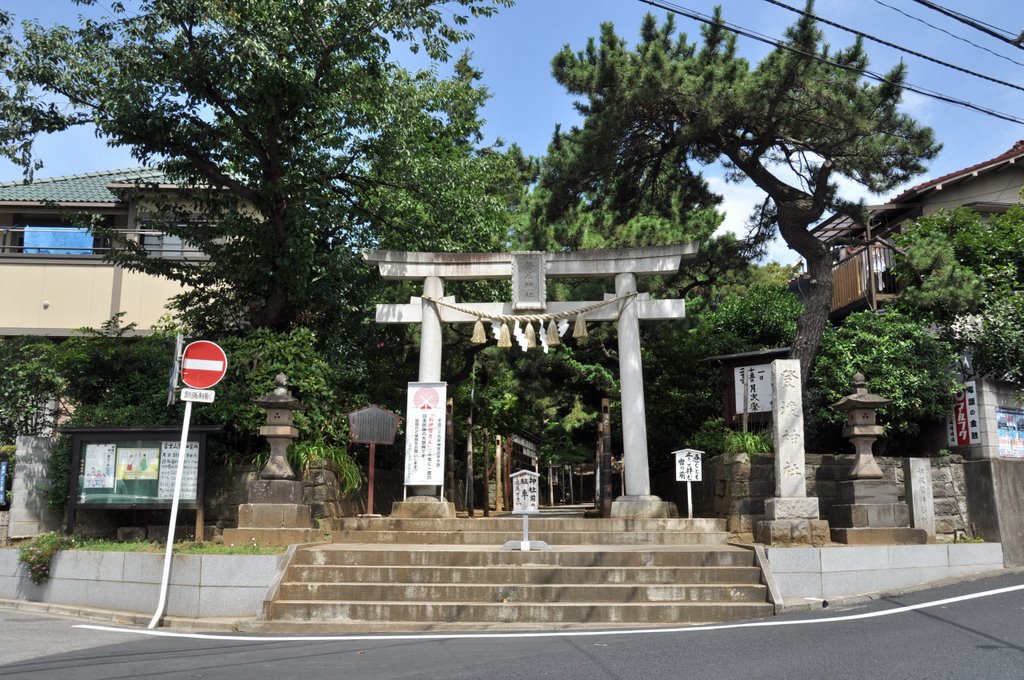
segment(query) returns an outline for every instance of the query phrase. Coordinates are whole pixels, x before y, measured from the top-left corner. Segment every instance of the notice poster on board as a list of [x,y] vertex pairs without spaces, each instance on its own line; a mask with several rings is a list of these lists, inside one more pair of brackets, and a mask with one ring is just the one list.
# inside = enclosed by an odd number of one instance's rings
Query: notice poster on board
[[999,447],[999,455],[1003,458],[1024,458],[1024,410],[1008,408],[996,407],[997,432]]
[[160,450],[155,447],[118,447],[117,452],[117,461],[116,476],[117,480],[157,480],[160,464]]
[[408,383],[407,418],[404,485],[442,485],[444,477],[445,414],[446,400],[446,383]]
[[[178,461],[180,441],[162,441],[160,450],[161,462],[157,491],[157,499],[162,500],[172,500]],[[197,494],[199,451],[199,443],[194,441],[188,441],[186,447],[180,497],[182,499],[194,500]]]
[[115,464],[117,452],[115,444],[90,444],[85,447],[84,480],[83,487],[87,489],[108,489],[112,490],[115,486]]

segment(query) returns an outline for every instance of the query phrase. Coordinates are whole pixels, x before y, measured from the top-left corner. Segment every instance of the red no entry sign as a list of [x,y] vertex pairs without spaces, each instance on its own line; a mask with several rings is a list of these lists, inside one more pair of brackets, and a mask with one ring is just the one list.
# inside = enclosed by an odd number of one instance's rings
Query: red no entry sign
[[227,366],[226,354],[220,346],[210,341],[195,341],[186,346],[183,353],[181,376],[182,381],[188,386],[197,389],[206,389],[215,385],[224,377]]

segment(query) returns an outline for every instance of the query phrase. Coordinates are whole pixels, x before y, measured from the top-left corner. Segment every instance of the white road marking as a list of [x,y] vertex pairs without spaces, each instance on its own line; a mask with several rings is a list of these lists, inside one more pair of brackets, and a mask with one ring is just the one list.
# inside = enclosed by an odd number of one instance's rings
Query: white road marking
[[435,640],[537,638],[580,637],[597,637],[601,636],[682,633],[749,628],[833,623],[837,623],[896,615],[922,609],[945,606],[950,604],[1024,590],[1024,584],[879,611],[823,618],[791,620],[772,620],[740,623],[664,628],[650,628],[619,630],[585,631],[545,631],[531,632],[485,633],[375,634],[329,636],[290,636],[224,635],[208,633],[190,633],[81,624],[73,627],[92,630],[162,637],[225,641],[266,642],[309,642],[403,640],[412,641]]
[[224,370],[224,361],[189,358],[185,358],[183,361],[183,368],[191,370],[214,371],[220,371]]

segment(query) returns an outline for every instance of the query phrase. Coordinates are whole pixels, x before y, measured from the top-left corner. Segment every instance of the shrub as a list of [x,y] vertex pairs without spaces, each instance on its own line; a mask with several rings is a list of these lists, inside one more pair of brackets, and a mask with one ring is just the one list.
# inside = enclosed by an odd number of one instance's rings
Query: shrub
[[50,566],[53,556],[60,550],[69,546],[69,539],[57,533],[44,533],[21,545],[19,549],[19,562],[26,567],[30,580],[37,585],[44,583],[50,576]]

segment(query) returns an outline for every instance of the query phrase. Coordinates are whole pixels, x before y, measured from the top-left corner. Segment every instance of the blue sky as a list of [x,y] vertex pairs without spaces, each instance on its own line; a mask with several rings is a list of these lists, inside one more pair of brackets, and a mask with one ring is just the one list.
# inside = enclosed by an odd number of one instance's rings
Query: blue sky
[[[550,76],[550,59],[565,44],[582,50],[589,36],[597,35],[601,22],[612,21],[620,35],[633,40],[645,13],[665,14],[640,0],[519,0],[514,7],[473,23],[475,39],[463,47],[472,51],[474,63],[483,73],[491,98],[483,112],[487,142],[498,138],[517,143],[529,154],[543,155],[556,122],[568,127],[578,120],[569,98]],[[1001,80],[1024,86],[1024,50],[999,41],[910,0],[817,0],[814,13],[832,21]],[[944,149],[925,174],[912,184],[997,156],[1024,137],[1024,125],[1004,121],[908,92],[903,109],[934,129]],[[873,71],[884,72],[902,59],[909,65],[908,82],[919,87],[1024,118],[1024,92],[959,73],[871,42],[866,43]],[[135,165],[126,149],[110,149],[87,129],[53,136],[38,143],[46,166],[38,176],[53,176]],[[792,12],[762,0],[678,0],[667,3],[710,15],[716,3],[722,5],[725,21],[776,39],[797,18]],[[1024,30],[1021,0],[938,0],[941,5],[1014,33]],[[740,231],[751,206],[760,200],[760,192],[751,185],[725,185],[716,167],[705,171],[714,189],[725,196],[726,228]],[[39,18],[43,23],[70,22],[81,9],[68,0],[5,0],[4,7],[20,18]],[[740,52],[754,63],[770,48],[741,37]],[[844,48],[854,40],[852,34],[824,26],[831,45]],[[843,184],[843,193],[850,198],[864,198],[870,203],[882,202],[887,196],[867,196],[858,186]],[[677,17],[678,26],[693,39],[699,36],[700,26],[693,20]],[[779,241],[769,256],[788,263],[796,258]],[[0,180],[19,179],[19,169],[0,161]],[[905,16],[896,9],[953,33],[953,37]],[[993,55],[957,39],[964,38],[1002,56]],[[803,0],[786,0],[786,4],[803,8]]]

